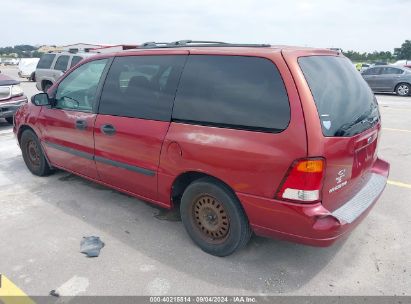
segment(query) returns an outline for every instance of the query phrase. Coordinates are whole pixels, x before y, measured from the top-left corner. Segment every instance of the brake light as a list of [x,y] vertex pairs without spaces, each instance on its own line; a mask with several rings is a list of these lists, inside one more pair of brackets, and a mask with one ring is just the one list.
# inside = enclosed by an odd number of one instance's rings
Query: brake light
[[291,201],[301,203],[310,203],[319,202],[321,199],[321,193],[323,182],[325,167],[325,160],[321,158],[307,158],[294,161],[283,180],[277,192],[276,197],[277,199]]

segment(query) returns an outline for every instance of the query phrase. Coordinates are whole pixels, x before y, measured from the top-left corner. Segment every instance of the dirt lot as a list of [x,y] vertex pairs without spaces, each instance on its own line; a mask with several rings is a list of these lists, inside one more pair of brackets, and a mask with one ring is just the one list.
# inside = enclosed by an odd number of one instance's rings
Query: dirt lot
[[[59,288],[60,292],[67,295],[243,295],[279,294],[300,295],[411,295],[411,97],[403,98],[392,95],[378,95],[383,121],[383,131],[379,154],[391,163],[390,183],[378,203],[360,226],[346,239],[329,248],[315,248],[286,242],[254,237],[246,249],[227,258],[218,258],[205,254],[193,244],[173,214],[165,213],[143,202],[62,171],[46,178],[34,177],[26,168],[10,127],[4,120],[0,120],[0,271],[28,295],[47,295],[51,290]],[[79,253],[80,240],[87,235],[99,235],[106,244],[98,258],[90,259]],[[34,83],[22,82],[23,87],[29,96],[36,92]],[[17,69],[2,68],[2,73],[17,77]]]

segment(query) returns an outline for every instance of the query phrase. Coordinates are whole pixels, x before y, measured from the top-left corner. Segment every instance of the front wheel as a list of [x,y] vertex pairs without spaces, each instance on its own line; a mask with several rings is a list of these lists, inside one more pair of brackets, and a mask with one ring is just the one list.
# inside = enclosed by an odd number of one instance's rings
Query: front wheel
[[402,96],[407,96],[409,95],[411,91],[411,87],[410,84],[405,83],[401,83],[396,87],[396,91],[395,91],[397,95]]
[[48,164],[41,147],[39,140],[33,131],[29,130],[25,130],[22,135],[20,143],[23,157],[25,163],[30,172],[35,175],[40,176],[45,176],[49,175],[52,171]]
[[5,119],[9,124],[13,125],[13,117],[6,117]]
[[247,244],[251,236],[251,230],[246,216],[237,198],[227,186],[210,178],[202,178],[189,185],[183,194],[180,206],[180,211],[182,220],[187,232],[193,241],[204,251],[210,254],[221,257],[230,255]]

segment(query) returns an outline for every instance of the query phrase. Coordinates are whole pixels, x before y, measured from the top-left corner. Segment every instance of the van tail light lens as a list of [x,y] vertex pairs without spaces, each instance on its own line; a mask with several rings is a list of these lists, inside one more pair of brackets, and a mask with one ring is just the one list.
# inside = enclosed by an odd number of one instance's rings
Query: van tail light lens
[[290,201],[300,203],[313,203],[321,201],[321,195],[325,170],[325,160],[321,158],[306,158],[294,161],[283,180],[276,194],[276,199]]

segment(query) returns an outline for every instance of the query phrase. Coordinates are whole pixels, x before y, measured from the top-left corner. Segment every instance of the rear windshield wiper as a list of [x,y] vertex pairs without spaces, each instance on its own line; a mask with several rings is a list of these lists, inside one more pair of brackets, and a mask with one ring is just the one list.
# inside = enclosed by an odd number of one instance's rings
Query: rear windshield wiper
[[335,133],[336,136],[342,136],[347,135],[349,130],[361,123],[363,124],[365,123],[374,124],[378,119],[378,115],[376,115],[372,117],[370,117],[371,113],[376,109],[377,109],[377,105],[375,104],[371,104],[370,109],[352,121],[341,126]]

